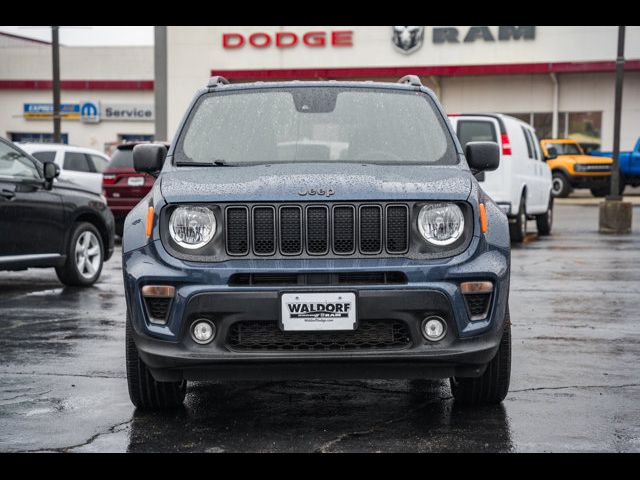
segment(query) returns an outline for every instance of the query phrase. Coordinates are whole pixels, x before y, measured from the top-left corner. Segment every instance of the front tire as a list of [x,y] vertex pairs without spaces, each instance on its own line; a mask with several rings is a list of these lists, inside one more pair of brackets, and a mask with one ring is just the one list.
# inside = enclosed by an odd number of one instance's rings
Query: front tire
[[510,236],[512,242],[517,244],[523,242],[526,237],[527,233],[527,224],[528,218],[526,212],[526,195],[523,194],[520,204],[520,208],[517,215],[515,222],[510,224]]
[[511,370],[511,325],[509,311],[507,306],[504,330],[498,351],[487,367],[483,375],[476,378],[450,378],[452,393],[457,404],[474,406],[499,404],[505,399],[509,389]]
[[571,185],[567,177],[564,173],[560,172],[554,172],[552,178],[552,196],[559,198],[565,198],[569,196],[572,191]]
[[86,287],[94,284],[100,276],[103,265],[104,257],[104,248],[101,236],[96,227],[89,223],[85,222],[81,222],[76,224],[70,236],[68,244],[66,248],[66,261],[64,265],[60,267],[56,267],[56,273],[60,281],[67,286],[77,286]]
[[155,380],[148,368],[140,358],[133,337],[129,315],[127,312],[126,325],[126,360],[127,380],[130,399],[136,408],[151,410],[163,410],[181,407],[186,395],[187,381],[175,382],[159,382]]
[[553,196],[551,196],[549,201],[549,205],[547,211],[542,215],[536,216],[537,229],[540,236],[547,236],[551,234],[552,227],[553,223],[553,213],[554,205]]

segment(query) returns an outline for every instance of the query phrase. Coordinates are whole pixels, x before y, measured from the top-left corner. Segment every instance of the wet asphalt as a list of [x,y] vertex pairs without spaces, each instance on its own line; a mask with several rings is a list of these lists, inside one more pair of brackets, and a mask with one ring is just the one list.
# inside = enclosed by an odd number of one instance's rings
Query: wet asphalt
[[135,411],[128,398],[124,364],[124,304],[119,250],[106,265],[99,284],[87,290],[61,287],[52,271],[0,272],[0,451],[117,452],[505,452],[640,452],[640,207],[634,209],[634,235],[604,236],[597,234],[598,208],[593,206],[557,205],[553,237],[538,239],[532,236],[526,244],[513,250],[511,304],[514,343],[511,391],[502,406],[470,409],[455,406],[447,383],[395,381],[315,381],[190,384],[184,409],[170,413],[154,414]]

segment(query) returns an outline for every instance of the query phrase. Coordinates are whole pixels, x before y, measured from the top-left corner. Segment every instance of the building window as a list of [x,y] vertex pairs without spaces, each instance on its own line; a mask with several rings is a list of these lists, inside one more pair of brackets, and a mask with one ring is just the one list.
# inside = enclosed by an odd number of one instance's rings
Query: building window
[[[567,138],[575,140],[579,143],[587,150],[592,150],[599,147],[601,143],[602,119],[602,112],[560,112],[558,120],[558,138]],[[553,138],[553,113],[544,113],[536,112],[534,113],[507,113],[507,115],[514,117],[533,126],[539,139],[549,139]]]
[[601,144],[602,126],[602,112],[569,112],[565,124],[565,137],[573,139],[583,146],[587,150],[591,150],[599,148]]
[[121,134],[118,136],[120,141],[124,143],[135,142],[154,142],[154,135],[142,134]]
[[533,121],[532,125],[536,131],[536,134],[539,139],[547,139],[553,137],[553,113],[533,113]]
[[[49,133],[10,133],[10,137],[12,142],[19,143],[17,142],[26,143],[54,143],[53,134]],[[63,144],[68,144],[68,134],[64,133],[60,136]]]

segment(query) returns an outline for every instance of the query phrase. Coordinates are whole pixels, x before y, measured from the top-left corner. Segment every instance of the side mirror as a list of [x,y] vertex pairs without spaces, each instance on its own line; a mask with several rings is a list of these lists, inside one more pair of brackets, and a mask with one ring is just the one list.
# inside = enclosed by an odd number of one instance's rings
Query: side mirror
[[159,144],[142,144],[134,146],[133,153],[134,169],[139,173],[147,173],[156,176],[162,170],[167,154],[167,150],[166,146]]
[[60,176],[60,169],[58,165],[53,162],[45,162],[43,165],[43,170],[45,182],[45,187],[48,191],[52,188],[54,179]]
[[500,163],[500,146],[494,142],[469,142],[466,147],[465,153],[468,164],[474,173],[484,172],[498,170]]
[[545,161],[549,161],[558,158],[558,153],[556,148],[554,147],[551,147],[547,148],[547,156],[545,157]]

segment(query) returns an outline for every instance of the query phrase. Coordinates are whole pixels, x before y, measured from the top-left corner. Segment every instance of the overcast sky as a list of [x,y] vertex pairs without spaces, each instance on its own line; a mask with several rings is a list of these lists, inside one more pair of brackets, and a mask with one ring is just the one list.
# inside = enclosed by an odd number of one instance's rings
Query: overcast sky
[[[65,45],[70,46],[153,46],[154,39],[153,26],[62,26],[60,30],[60,42]],[[51,40],[50,27],[44,26],[39,27],[31,26],[0,26],[0,31],[47,41]]]

